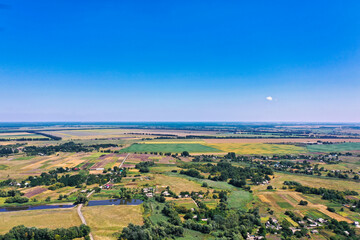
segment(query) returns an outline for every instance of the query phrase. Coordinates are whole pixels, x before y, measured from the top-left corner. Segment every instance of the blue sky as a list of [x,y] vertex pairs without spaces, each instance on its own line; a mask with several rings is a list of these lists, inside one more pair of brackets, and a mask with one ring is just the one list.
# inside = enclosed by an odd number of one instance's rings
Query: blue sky
[[[360,122],[360,1],[144,1],[91,1],[38,1],[0,0],[0,121],[275,121]],[[266,100],[271,95],[272,101]]]

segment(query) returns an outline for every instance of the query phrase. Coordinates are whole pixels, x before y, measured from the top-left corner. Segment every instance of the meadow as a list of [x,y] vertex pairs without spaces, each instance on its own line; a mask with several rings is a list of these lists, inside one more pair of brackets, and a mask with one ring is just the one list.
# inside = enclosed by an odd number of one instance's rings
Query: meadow
[[360,150],[360,143],[358,142],[353,142],[349,143],[342,143],[332,144],[314,145],[308,145],[307,148],[309,152],[336,152],[349,151]]
[[156,144],[134,144],[128,147],[121,150],[119,151],[122,152],[130,152],[134,153],[135,152],[140,153],[149,152],[147,153],[154,152],[159,152],[168,153],[166,152],[175,153],[180,153],[184,151],[188,151],[190,153],[213,153],[222,152],[222,151],[213,147],[200,144],[191,144],[193,143],[188,144],[182,143],[178,144],[176,143],[166,144],[158,143]]

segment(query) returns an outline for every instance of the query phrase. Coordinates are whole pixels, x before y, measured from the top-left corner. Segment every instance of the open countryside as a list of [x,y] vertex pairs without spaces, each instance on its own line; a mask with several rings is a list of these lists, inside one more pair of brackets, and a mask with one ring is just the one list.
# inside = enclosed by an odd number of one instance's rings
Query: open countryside
[[[234,214],[241,219],[249,215],[253,221],[247,227],[247,232],[238,232],[239,238],[248,238],[250,234],[274,239],[291,236],[297,238],[305,237],[337,237],[337,222],[347,229],[340,236],[357,236],[359,232],[356,223],[360,221],[360,185],[359,178],[360,174],[358,141],[360,136],[337,141],[339,126],[333,127],[334,136],[308,138],[317,133],[316,128],[306,136],[294,139],[283,136],[281,142],[261,141],[255,142],[251,138],[226,137],[227,129],[204,136],[186,135],[186,131],[175,128],[170,136],[164,136],[160,130],[149,139],[147,135],[141,135],[141,123],[133,138],[114,138],[110,131],[118,132],[113,125],[106,129],[109,134],[98,139],[97,131],[105,132],[93,125],[84,125],[67,131],[68,135],[88,127],[86,139],[72,135],[72,139],[56,137],[52,140],[21,140],[7,139],[11,144],[0,146],[0,217],[5,224],[1,225],[0,234],[6,234],[19,224],[28,227],[56,229],[61,228],[82,227],[85,234],[92,239],[132,239],[132,234],[137,234],[151,227],[173,229],[169,234],[175,238],[191,238],[211,239],[222,236],[224,230],[216,225],[217,218],[211,214],[223,214],[227,230],[235,231],[233,221],[226,223],[228,214]],[[276,124],[272,126],[256,127],[258,133],[277,130]],[[52,134],[68,126],[50,126]],[[165,237],[156,232],[149,231],[151,235]],[[243,125],[228,126],[241,130]],[[261,229],[262,232],[253,233],[250,229]],[[218,127],[208,124],[207,129]],[[294,128],[285,127],[290,131]]]

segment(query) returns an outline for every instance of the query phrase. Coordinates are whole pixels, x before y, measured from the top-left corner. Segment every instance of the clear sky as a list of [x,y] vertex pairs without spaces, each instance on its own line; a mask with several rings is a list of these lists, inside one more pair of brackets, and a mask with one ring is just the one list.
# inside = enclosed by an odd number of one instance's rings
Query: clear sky
[[0,0],[0,121],[277,121],[360,122],[360,1],[291,1],[287,0],[281,1],[137,1],[93,0],[79,1],[61,0],[22,0]]

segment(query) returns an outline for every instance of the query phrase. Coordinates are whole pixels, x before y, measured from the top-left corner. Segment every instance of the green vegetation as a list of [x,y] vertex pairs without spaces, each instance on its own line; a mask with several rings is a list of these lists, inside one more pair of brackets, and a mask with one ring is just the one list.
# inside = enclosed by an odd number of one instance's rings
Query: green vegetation
[[79,228],[75,226],[67,229],[61,228],[52,230],[48,229],[40,229],[33,227],[26,227],[22,225],[12,228],[9,232],[4,235],[0,235],[0,240],[6,240],[10,239],[19,240],[25,240],[38,239],[47,240],[70,239],[75,239],[84,237],[88,238],[91,229],[87,226],[82,224]]
[[253,198],[252,194],[247,191],[241,190],[235,190],[231,192],[228,199],[228,204],[229,208],[236,209],[241,209],[245,210],[248,208],[246,207],[249,202],[253,200]]
[[349,151],[360,150],[360,142],[355,142],[351,143],[340,143],[316,145],[307,145],[307,148],[309,152],[340,152]]
[[[342,238],[355,239],[353,221],[360,221],[359,157],[357,152],[339,152],[341,146],[360,146],[360,143],[330,143],[341,134],[334,129],[325,133],[333,136],[321,145],[305,145],[300,138],[317,137],[314,142],[320,139],[314,128],[303,128],[279,126],[219,126],[213,129],[200,125],[192,126],[180,124],[167,132],[160,128],[130,129],[87,129],[77,133],[84,139],[72,142],[70,134],[65,140],[41,142],[34,141],[2,146],[0,161],[0,206],[7,207],[62,203],[85,203],[82,211],[95,239],[113,239],[121,237],[125,239],[247,239],[249,234],[254,238],[262,236],[268,239],[287,239],[304,238],[333,240]],[[17,212],[2,212],[0,218],[4,220],[0,234],[6,234],[12,227],[22,224],[28,227],[49,228],[51,232],[60,227],[69,228],[80,224],[76,208],[65,210],[42,210]],[[141,199],[144,203],[134,206],[86,206],[86,201],[114,199]],[[331,148],[330,153],[304,153],[312,147]],[[320,218],[325,219],[320,227],[310,227]],[[49,132],[54,134],[78,131],[69,129]],[[96,192],[87,199],[86,195],[92,191]],[[125,138],[116,140],[115,135]],[[66,239],[60,235],[55,239]],[[314,228],[319,234],[311,233]],[[355,130],[351,137],[357,137]],[[251,139],[237,139],[243,136]],[[195,135],[184,136],[191,132]],[[124,165],[119,168],[125,157]],[[184,129],[175,129],[181,125]],[[271,141],[266,140],[270,135]]]

